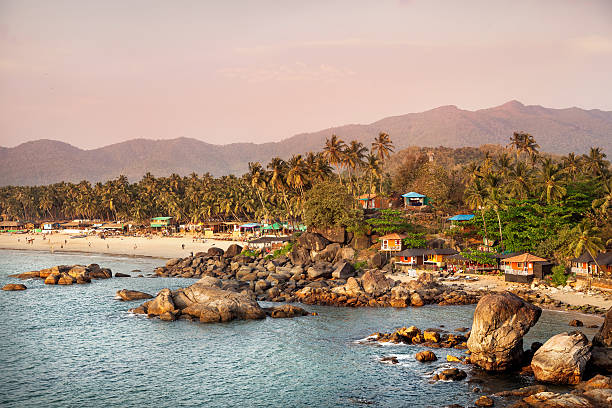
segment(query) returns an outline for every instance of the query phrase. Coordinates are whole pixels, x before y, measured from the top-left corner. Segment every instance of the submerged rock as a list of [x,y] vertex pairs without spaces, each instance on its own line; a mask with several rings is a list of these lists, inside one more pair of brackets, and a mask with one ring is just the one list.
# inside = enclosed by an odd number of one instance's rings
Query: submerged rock
[[612,306],[606,314],[605,319],[598,333],[594,337],[592,342],[594,346],[608,347],[612,347]]
[[506,370],[520,362],[523,352],[523,337],[537,321],[541,314],[541,309],[523,300],[510,292],[505,292],[486,295],[479,301],[475,311],[473,325],[467,345],[471,353],[470,361],[486,370],[496,371]]
[[585,335],[580,332],[576,331],[571,333],[564,333],[558,334],[552,337],[539,348],[534,355],[531,364],[535,377],[538,381],[561,384],[576,384],[580,382],[584,373],[587,363],[591,356],[590,345]]
[[422,351],[415,354],[415,359],[420,362],[428,362],[435,361],[437,360],[437,356],[432,351],[426,350],[427,351]]
[[309,312],[300,307],[292,305],[284,304],[286,305],[277,306],[266,308],[264,308],[265,314],[273,318],[287,318],[303,316],[309,315]]
[[26,290],[27,288],[25,285],[21,284],[7,284],[1,288],[4,291],[19,291]]
[[116,292],[116,296],[121,300],[125,301],[129,301],[147,299],[153,298],[153,296],[147,293],[138,291],[123,289]]

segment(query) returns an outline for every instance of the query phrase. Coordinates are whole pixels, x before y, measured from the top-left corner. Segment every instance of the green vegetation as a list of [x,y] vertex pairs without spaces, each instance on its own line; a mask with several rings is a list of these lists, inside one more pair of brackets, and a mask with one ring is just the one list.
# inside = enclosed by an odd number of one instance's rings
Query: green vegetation
[[353,266],[356,271],[361,270],[366,266],[367,266],[367,261],[358,261],[354,263]]
[[462,252],[461,251],[461,256],[469,260],[481,265],[495,265],[496,261],[492,253],[474,250],[467,250]]
[[339,183],[331,181],[326,181],[317,184],[307,193],[304,202],[304,207],[303,220],[308,225],[313,225],[319,227],[332,227],[341,226],[348,227],[359,223],[362,218],[362,214],[361,210],[355,209],[355,201],[352,195],[348,194],[346,191]]
[[366,221],[371,227],[372,231],[378,234],[387,234],[395,232],[402,232],[410,230],[414,227],[407,221],[400,210],[385,209],[380,211],[380,216],[377,218],[373,218]]
[[424,237],[424,233],[407,233],[407,237],[403,239],[403,243],[406,248],[425,248],[427,243],[427,242]]
[[567,282],[568,277],[565,272],[565,268],[561,265],[557,265],[552,268],[551,282],[558,287],[559,285],[564,286],[568,283]]

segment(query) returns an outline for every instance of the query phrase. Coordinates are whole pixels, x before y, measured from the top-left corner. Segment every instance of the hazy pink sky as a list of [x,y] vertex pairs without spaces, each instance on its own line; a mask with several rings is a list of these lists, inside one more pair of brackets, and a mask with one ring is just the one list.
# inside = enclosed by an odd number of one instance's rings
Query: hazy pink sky
[[10,146],[41,138],[58,139],[87,149],[134,138],[164,138],[191,137],[218,144],[240,141],[274,141],[300,133],[348,123],[367,123],[389,116],[453,104],[469,110],[499,105],[511,99],[552,107],[574,106],[612,110],[612,1],[536,1],[398,1],[180,1],[152,0],[98,1],[0,0],[0,146]]

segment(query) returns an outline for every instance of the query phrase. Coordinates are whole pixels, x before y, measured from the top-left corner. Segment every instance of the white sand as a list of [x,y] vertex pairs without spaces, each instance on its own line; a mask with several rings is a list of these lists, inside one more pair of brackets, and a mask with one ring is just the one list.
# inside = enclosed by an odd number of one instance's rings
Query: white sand
[[[102,239],[97,236],[88,236],[84,238],[72,238],[67,234],[58,233],[47,235],[43,241],[43,234],[20,234],[0,233],[0,249],[42,250],[40,251],[97,253],[119,255],[145,256],[165,258],[185,257],[200,251],[206,251],[213,246],[225,249],[233,243],[244,244],[239,242],[207,239],[198,239],[195,243],[193,238],[188,235],[183,238],[171,237],[154,237],[150,238],[140,237],[109,237]],[[27,239],[34,239],[32,244],[27,243]]]

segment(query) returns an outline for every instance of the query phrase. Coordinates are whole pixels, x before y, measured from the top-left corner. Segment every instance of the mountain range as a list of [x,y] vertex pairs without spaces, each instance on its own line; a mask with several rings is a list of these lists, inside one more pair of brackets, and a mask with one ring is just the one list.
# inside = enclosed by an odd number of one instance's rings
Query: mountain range
[[35,185],[55,183],[62,181],[77,182],[85,179],[94,182],[107,180],[124,174],[133,182],[148,172],[160,177],[174,173],[183,174],[209,172],[216,176],[227,174],[241,174],[246,171],[248,161],[267,162],[273,157],[287,158],[293,154],[322,150],[325,140],[334,133],[344,140],[357,140],[368,146],[376,135],[383,131],[389,134],[397,150],[411,146],[435,147],[440,146],[452,147],[479,146],[483,144],[507,144],[513,131],[525,131],[533,135],[543,151],[560,154],[571,152],[584,153],[592,146],[599,146],[608,154],[612,153],[612,111],[586,110],[578,108],[555,109],[534,105],[527,106],[517,101],[511,101],[500,106],[473,111],[463,110],[451,105],[422,112],[389,117],[370,124],[351,124],[293,136],[278,142],[262,143],[237,143],[225,145],[215,145],[188,138],[164,140],[135,139],[90,150],[84,150],[63,142],[44,139],[24,143],[12,148],[0,147],[0,185]]

